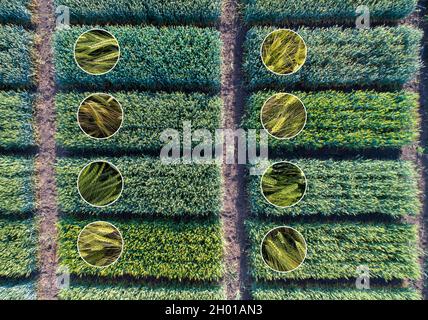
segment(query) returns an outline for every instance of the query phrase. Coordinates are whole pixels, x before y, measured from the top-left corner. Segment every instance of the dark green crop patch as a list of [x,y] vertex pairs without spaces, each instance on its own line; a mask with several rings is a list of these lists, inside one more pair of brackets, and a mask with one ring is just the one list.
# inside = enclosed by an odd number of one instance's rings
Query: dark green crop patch
[[167,89],[172,90],[198,90],[212,92],[218,92],[220,87],[221,45],[219,32],[212,28],[199,28],[186,26],[170,27],[151,27],[109,26],[104,28],[113,34],[119,42],[120,50],[120,58],[115,68],[106,74],[94,77],[86,73],[78,67],[74,60],[73,49],[75,42],[80,34],[92,28],[85,26],[58,31],[55,35],[54,45],[55,57],[56,79],[60,87],[64,89],[82,88],[98,90],[131,88],[155,90]]
[[192,130],[207,129],[212,133],[221,126],[221,114],[222,102],[220,97],[197,93],[188,94],[182,93],[167,93],[159,92],[155,93],[129,92],[116,92],[112,94],[122,106],[124,114],[122,127],[115,135],[108,139],[102,140],[91,139],[81,131],[77,123],[76,114],[79,104],[90,94],[80,93],[60,93],[56,96],[57,120],[57,142],[60,147],[73,152],[107,151],[111,153],[140,152],[150,151],[159,153],[165,143],[160,140],[162,132],[168,129],[173,129],[179,131],[182,139],[183,126],[185,121],[191,121]]
[[30,9],[32,1],[30,0],[0,0],[0,24],[12,24],[31,25],[31,11]]
[[393,88],[403,85],[417,74],[421,66],[420,55],[420,43],[423,35],[420,30],[407,26],[399,26],[397,27],[377,27],[366,30],[351,29],[337,27],[309,29],[304,27],[297,30],[308,46],[308,58],[301,70],[290,76],[277,76],[266,69],[262,62],[260,55],[260,48],[265,38],[275,28],[253,28],[248,32],[244,50],[244,68],[246,81],[250,90],[258,90],[266,88],[281,89],[299,85],[309,89],[363,87],[371,86]]
[[73,214],[101,214],[105,216],[117,215],[152,216],[202,216],[217,215],[221,209],[221,175],[219,166],[215,164],[204,165],[164,164],[158,159],[147,157],[135,158],[122,157],[101,159],[111,162],[120,171],[124,179],[124,187],[121,197],[113,204],[105,208],[95,208],[90,206],[81,199],[76,186],[79,173],[84,166],[91,161],[100,159],[74,158],[76,159],[64,158],[58,159],[56,168],[57,178],[59,207],[62,212]]
[[64,218],[59,225],[59,255],[61,265],[67,266],[73,275],[82,276],[93,276],[108,277],[131,276],[137,278],[153,277],[180,280],[186,279],[190,280],[213,281],[219,280],[223,274],[222,259],[222,230],[219,221],[207,220],[203,222],[178,222],[170,220],[160,220],[146,221],[142,220],[112,221],[106,220],[118,228],[124,238],[124,250],[122,255],[115,264],[107,268],[95,268],[88,265],[80,258],[77,250],[76,243],[79,233],[87,224],[97,220],[85,221],[78,221],[71,218]]
[[312,216],[316,215],[331,216],[351,216],[380,215],[398,218],[408,215],[417,215],[421,207],[417,182],[419,177],[412,162],[398,161],[364,160],[339,161],[327,160],[303,160],[291,161],[302,169],[306,177],[308,186],[306,195],[300,203],[291,208],[278,208],[271,205],[262,196],[260,186],[260,177],[255,176],[251,177],[248,188],[251,212],[256,215],[261,216]]
[[55,0],[56,5],[64,5],[70,7],[70,18],[72,23],[87,24],[108,24],[112,22],[119,24],[148,24],[152,23],[161,24],[184,24],[213,25],[219,20],[221,11],[221,0],[178,0],[174,1],[152,0],[142,0],[138,1],[126,0],[120,2],[113,0],[99,0],[96,4],[92,1],[88,0]]
[[33,33],[20,26],[0,26],[0,39],[2,39],[0,45],[0,88],[26,88],[32,86],[35,71],[32,59],[33,41]]
[[[244,18],[247,24],[280,24],[292,22],[293,23],[328,23],[332,24],[343,23],[354,23],[359,15],[355,10],[361,5],[366,4],[358,0],[325,0],[315,5],[313,0],[245,0]],[[417,0],[397,0],[393,1],[387,0],[374,0],[367,4],[370,10],[370,15],[371,21],[388,21],[402,19],[408,16],[416,8]]]
[[388,281],[396,279],[401,280],[407,279],[416,280],[422,277],[418,260],[419,253],[417,241],[418,235],[416,226],[409,224],[389,224],[361,222],[334,223],[304,223],[300,224],[294,223],[289,226],[301,232],[307,243],[308,251],[306,260],[300,268],[290,273],[278,273],[268,268],[261,257],[260,250],[260,245],[265,234],[279,225],[277,223],[265,222],[255,220],[247,222],[251,246],[250,258],[251,274],[257,281],[264,280],[293,279],[299,280],[308,279],[325,280],[348,279],[355,279],[358,267],[365,266],[369,267],[371,279],[383,279]]
[[6,281],[0,281],[0,300],[36,300],[36,285],[34,281],[30,280],[31,281],[25,280],[8,280]]
[[[419,134],[418,129],[419,117],[417,112],[419,98],[417,94],[405,91],[393,92],[358,91],[346,92],[328,90],[319,92],[291,92],[301,99],[307,109],[308,117],[304,130],[296,137],[290,140],[280,140],[270,137],[269,145],[272,150],[292,150],[296,148],[314,149],[327,148],[343,148],[355,150],[361,150],[367,148],[374,148],[378,149],[385,148],[398,149],[417,140]],[[249,98],[243,123],[244,127],[250,129],[263,129],[260,119],[260,112],[266,100],[277,92],[271,91],[260,91]]]
[[32,104],[33,100],[31,94],[24,92],[5,91],[7,92],[0,92],[0,149],[11,150],[19,149],[21,150],[36,146],[35,145],[34,137]]

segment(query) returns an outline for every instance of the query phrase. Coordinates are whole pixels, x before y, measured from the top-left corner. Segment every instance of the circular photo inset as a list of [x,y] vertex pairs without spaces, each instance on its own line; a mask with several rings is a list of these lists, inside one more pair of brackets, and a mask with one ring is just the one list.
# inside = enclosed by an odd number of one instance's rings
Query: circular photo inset
[[123,188],[123,177],[117,168],[110,163],[105,161],[97,161],[89,163],[87,166],[86,165],[80,173],[78,179],[78,191],[83,200],[92,206],[97,207],[105,207],[111,205],[118,200],[121,195]]
[[93,75],[102,75],[107,73],[113,69],[119,61],[120,55],[120,49],[118,41],[112,34],[105,30],[99,29],[92,29],[80,35],[75,44],[74,49],[74,57],[76,62],[81,69],[87,73]]
[[80,233],[79,235],[77,244],[80,257],[88,264],[94,267],[98,267],[105,268],[115,263],[120,257],[123,251],[124,242],[121,233],[115,226],[110,223],[101,221],[88,224]]
[[81,103],[78,112],[78,122],[81,130],[91,138],[100,139],[106,139],[111,137],[118,132],[123,122],[123,110],[120,104],[113,96],[102,93],[97,93],[89,96]]
[[275,271],[284,273],[291,272],[299,268],[303,264],[307,254],[307,245],[305,240],[301,233],[294,229],[289,227],[278,227],[268,232],[263,239],[261,246],[261,253],[264,261],[268,267]]
[[285,93],[278,93],[268,99],[263,106],[261,112],[261,121],[264,128],[269,134],[278,139],[292,139],[302,132],[306,124],[307,118],[307,114],[305,106],[299,98],[291,94]]
[[297,33],[288,29],[280,29],[270,33],[265,39],[261,48],[261,55],[263,63],[268,70],[278,75],[289,75],[298,72],[306,61],[307,55],[307,47],[302,37]]
[[261,190],[263,195],[268,202],[273,205],[282,208],[292,207],[300,202],[305,195],[307,186],[306,178],[302,170],[297,166],[288,162],[278,162],[269,167],[262,176],[261,183]]

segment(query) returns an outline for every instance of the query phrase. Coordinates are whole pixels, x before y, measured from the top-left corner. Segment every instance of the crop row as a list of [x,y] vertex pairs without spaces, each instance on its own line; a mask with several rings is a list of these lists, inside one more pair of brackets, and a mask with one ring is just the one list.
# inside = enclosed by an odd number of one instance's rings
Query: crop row
[[215,164],[193,165],[178,164],[174,165],[163,163],[158,159],[148,157],[134,158],[123,157],[119,158],[110,158],[102,159],[110,162],[118,168],[124,179],[124,187],[121,199],[107,208],[93,208],[86,204],[80,197],[76,186],[79,173],[84,166],[92,160],[82,159],[64,158],[58,159],[56,168],[59,206],[62,212],[76,214],[86,214],[121,215],[126,214],[151,216],[155,215],[166,216],[203,216],[219,214],[221,206],[221,178],[219,166]]
[[10,280],[6,281],[2,280],[4,281],[0,281],[0,300],[36,300],[36,286],[34,281],[22,280]]
[[31,0],[11,0],[7,1],[0,1],[0,23],[3,24],[12,23],[24,25],[29,25],[31,22],[31,13],[30,8],[31,4]]
[[[300,147],[310,149],[318,149],[323,147],[356,149],[371,148],[400,148],[411,143],[418,138],[418,116],[417,112],[418,104],[418,95],[413,93],[403,91],[397,92],[353,91],[354,92],[325,91],[323,92],[290,92],[300,98],[307,109],[308,119],[306,126],[303,132],[293,140],[287,140],[269,139],[270,148],[276,150],[289,150]],[[244,126],[250,129],[262,129],[260,118],[260,112],[266,100],[277,92],[263,91],[252,95],[247,104]]]
[[182,222],[162,220],[145,221],[141,220],[111,221],[122,233],[124,241],[123,254],[116,264],[104,269],[95,268],[88,265],[80,258],[76,249],[76,241],[80,232],[84,226],[93,221],[81,220],[75,220],[71,218],[63,218],[59,225],[59,241],[60,245],[59,254],[61,265],[67,266],[72,275],[83,276],[95,276],[108,277],[131,276],[137,278],[151,277],[156,278],[199,280],[211,281],[220,279],[223,273],[222,260],[222,234],[220,222],[207,220],[203,222]]
[[[303,23],[333,23],[354,22],[357,16],[361,14],[356,12],[357,8],[362,4],[366,4],[357,0],[324,0],[320,3],[314,4],[313,0],[245,0],[244,18],[247,24],[266,24]],[[394,1],[386,0],[374,0],[367,3],[367,6],[370,10],[370,17],[372,21],[387,21],[401,19],[409,15],[416,8],[417,0],[398,0]]]
[[221,9],[221,0],[178,0],[174,1],[152,0],[143,0],[139,1],[125,0],[120,2],[113,0],[99,0],[96,4],[92,1],[88,0],[55,0],[56,6],[63,5],[70,8],[70,18],[72,23],[77,23],[86,24],[90,23],[95,24],[107,24],[111,23],[120,24],[140,24],[144,23],[148,24],[152,23],[161,24],[187,24],[210,25],[214,24],[219,20]]
[[32,60],[32,51],[33,35],[30,31],[26,31],[22,26],[0,26],[0,39],[2,39],[0,46],[0,88],[9,88],[13,87],[15,89],[19,88],[30,87],[33,83],[34,66]]
[[75,152],[98,151],[121,152],[135,152],[154,151],[158,152],[165,143],[160,140],[162,132],[168,129],[174,129],[182,133],[184,121],[191,121],[193,130],[206,129],[213,132],[220,127],[222,102],[218,95],[214,97],[199,93],[186,94],[182,93],[161,93],[116,92],[111,94],[121,103],[124,113],[124,119],[123,124],[119,132],[111,138],[104,140],[92,140],[80,130],[77,124],[76,115],[79,104],[89,94],[77,93],[59,93],[56,97],[57,119],[57,143],[63,148]]
[[422,32],[412,27],[406,26],[396,27],[377,27],[367,30],[349,29],[337,27],[308,29],[303,27],[297,30],[305,41],[309,49],[307,61],[300,71],[292,75],[284,77],[277,76],[266,69],[260,58],[260,49],[264,39],[275,28],[255,27],[248,32],[245,44],[244,63],[245,77],[250,90],[255,90],[267,88],[282,89],[292,86],[300,85],[306,88],[334,88],[375,86],[382,87],[396,87],[403,84],[412,79],[419,70],[421,64],[419,55]]
[[386,280],[403,279],[419,279],[421,275],[418,260],[419,252],[417,242],[418,234],[416,226],[409,224],[387,224],[362,222],[306,223],[302,224],[294,223],[290,225],[302,233],[307,243],[308,253],[304,264],[298,269],[290,273],[281,274],[273,271],[266,266],[260,254],[260,245],[265,234],[270,230],[278,226],[278,224],[267,222],[263,222],[255,220],[247,223],[251,245],[250,261],[251,269],[251,275],[257,280],[294,279],[332,279],[353,279],[357,273],[357,267],[366,266],[370,269],[370,279],[382,279]]
[[11,220],[0,218],[0,277],[9,277],[13,278],[26,277],[30,276],[36,269],[36,242],[34,226],[34,219],[22,220]]
[[86,73],[78,67],[74,60],[73,50],[75,42],[80,34],[92,28],[87,26],[56,31],[54,44],[56,76],[59,86],[64,89],[83,88],[87,90],[93,89],[98,91],[108,88],[123,89],[128,90],[132,88],[155,90],[167,89],[190,90],[197,90],[215,92],[219,91],[220,87],[221,44],[219,32],[212,28],[200,28],[183,26],[175,27],[150,27],[109,26],[104,28],[113,34],[119,42],[121,55],[117,66],[107,74],[95,77]]
[[0,215],[6,215],[29,214],[35,209],[33,172],[33,159],[24,158],[0,156]]
[[32,104],[33,100],[31,94],[24,92],[5,91],[7,92],[0,92],[0,149],[23,149],[35,146],[33,124],[32,115],[33,117]]
[[416,300],[420,300],[421,296],[414,288],[383,288],[373,287],[368,290],[359,290],[355,288],[322,286],[304,288],[295,286],[286,286],[278,284],[257,284],[253,286],[252,293],[253,298],[257,300],[334,300]]
[[70,288],[65,289],[60,292],[59,298],[63,300],[223,300],[226,298],[224,287],[214,284],[202,284],[194,283],[194,284],[162,282],[158,280],[156,284],[125,281],[115,281],[99,279],[96,280],[92,279],[88,281],[77,279],[72,279]]
[[411,162],[401,161],[360,160],[343,161],[323,160],[303,160],[290,161],[299,166],[305,174],[307,181],[307,194],[299,204],[291,208],[281,208],[272,206],[265,200],[260,191],[260,177],[251,177],[248,189],[252,213],[261,216],[305,216],[309,215],[338,216],[357,216],[377,214],[394,217],[402,217],[406,215],[417,215],[421,206],[418,197],[417,175],[414,166]]

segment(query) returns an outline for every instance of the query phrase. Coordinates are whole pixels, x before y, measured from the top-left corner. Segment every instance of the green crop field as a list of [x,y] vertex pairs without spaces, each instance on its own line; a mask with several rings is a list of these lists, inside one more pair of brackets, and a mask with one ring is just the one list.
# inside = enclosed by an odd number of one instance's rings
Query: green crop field
[[184,121],[191,121],[193,130],[202,129],[207,129],[213,132],[220,127],[222,102],[218,96],[211,96],[200,93],[187,94],[183,93],[172,93],[114,92],[114,96],[121,104],[124,111],[124,119],[122,127],[118,133],[106,140],[97,140],[91,139],[81,131],[77,124],[76,113],[79,105],[88,94],[80,93],[61,93],[56,96],[57,120],[57,143],[63,148],[75,152],[98,151],[107,151],[111,153],[152,151],[158,153],[165,144],[160,138],[163,131],[167,129],[175,129],[182,133]]
[[30,9],[32,1],[30,0],[0,0],[0,23],[3,24],[10,23],[14,23],[24,25],[29,25],[31,22],[31,13]]
[[59,297],[63,300],[225,300],[225,289],[219,285],[205,284],[192,284],[163,282],[154,284],[123,281],[116,282],[112,281],[92,280],[87,282],[79,279],[72,279],[72,284],[70,288],[61,291]]
[[190,165],[180,164],[176,165],[164,164],[158,159],[148,157],[134,158],[122,157],[103,159],[109,161],[117,167],[124,178],[124,187],[122,195],[117,202],[106,208],[94,208],[85,203],[79,196],[76,186],[79,171],[92,160],[82,158],[74,159],[63,158],[58,160],[56,168],[57,174],[58,198],[60,210],[65,213],[84,214],[101,214],[105,216],[130,214],[151,216],[155,215],[168,216],[200,216],[215,215],[220,212],[221,204],[221,182],[220,169],[218,165]]
[[417,0],[397,0],[393,1],[387,0],[375,0],[365,3],[358,0],[325,0],[315,5],[312,0],[245,0],[244,18],[247,24],[280,24],[288,22],[294,23],[298,22],[303,23],[324,23],[328,22],[335,24],[342,22],[346,22],[353,23],[358,15],[356,12],[357,7],[361,5],[367,5],[370,10],[370,16],[372,21],[387,21],[401,19],[409,15],[416,8]]
[[199,280],[211,281],[220,279],[223,273],[222,260],[222,232],[220,223],[216,221],[205,220],[204,222],[178,222],[170,220],[164,220],[142,221],[138,220],[114,221],[107,220],[119,229],[125,242],[123,253],[117,263],[105,269],[94,268],[86,264],[79,256],[76,247],[76,240],[83,227],[93,221],[82,221],[64,217],[59,224],[59,255],[61,264],[68,267],[71,274],[80,276],[87,275],[97,275],[103,277],[131,276],[137,278],[150,277],[157,278]]
[[35,146],[33,130],[33,109],[32,111],[33,100],[31,94],[24,92],[18,92],[9,91],[5,92],[0,92],[0,149],[24,149]]
[[127,89],[133,88],[155,90],[161,89],[198,90],[216,92],[220,89],[221,42],[219,32],[211,28],[200,28],[184,26],[159,28],[153,27],[110,26],[104,28],[115,36],[119,43],[121,54],[118,64],[112,71],[104,75],[94,77],[79,69],[74,60],[73,50],[74,44],[81,33],[92,28],[90,27],[76,27],[56,32],[54,41],[56,77],[58,85],[64,89],[80,88],[93,89],[99,91],[106,88]]
[[221,4],[221,0],[177,0],[173,1],[151,0],[144,0],[140,1],[126,0],[120,2],[113,0],[99,0],[96,4],[92,1],[88,0],[55,0],[56,5],[64,5],[70,7],[71,21],[74,23],[89,24],[87,23],[98,24],[110,23],[121,24],[138,24],[145,23],[168,24],[187,24],[210,25],[214,24],[220,19]]
[[18,278],[30,276],[36,269],[36,239],[33,219],[23,220],[8,220],[0,217],[0,277]]
[[303,288],[296,286],[273,284],[257,284],[253,286],[252,294],[253,298],[257,300],[334,300],[417,300],[421,300],[421,296],[414,288],[372,288],[369,290],[360,290],[350,287],[348,288],[323,286]]
[[276,28],[253,28],[248,32],[245,44],[244,61],[244,66],[246,81],[250,90],[269,88],[283,89],[291,86],[300,85],[310,89],[329,88],[350,88],[371,86],[384,87],[396,87],[402,85],[413,78],[417,74],[421,64],[419,55],[422,32],[410,26],[400,26],[396,27],[376,27],[368,30],[346,29],[335,27],[310,29],[303,27],[296,31],[302,36],[308,47],[308,59],[300,71],[290,76],[282,77],[273,74],[265,68],[260,58],[260,49],[264,38]]
[[22,280],[10,280],[6,281],[0,281],[0,300],[36,300],[36,286],[34,281]]
[[289,225],[300,231],[305,238],[308,246],[308,253],[304,264],[298,269],[290,273],[281,274],[273,271],[266,266],[260,254],[260,245],[265,234],[279,225],[278,223],[266,222],[256,220],[246,222],[251,244],[250,258],[251,273],[252,277],[257,280],[292,279],[354,279],[359,266],[369,266],[371,279],[382,279],[386,280],[403,279],[410,279],[415,280],[420,279],[421,273],[418,258],[419,252],[417,242],[418,235],[416,226],[408,224],[389,224],[361,222],[306,223],[302,224],[294,223]]
[[251,212],[260,216],[298,216],[302,215],[345,216],[381,215],[399,218],[408,215],[415,215],[419,213],[420,205],[418,197],[417,175],[413,163],[402,161],[356,160],[349,161],[317,160],[300,160],[292,162],[298,165],[304,172],[308,183],[308,190],[304,199],[297,206],[290,208],[280,208],[272,206],[265,200],[260,191],[260,177],[251,177],[248,188]]
[[0,215],[9,215],[28,214],[34,211],[35,207],[34,193],[33,164],[33,160],[28,158],[0,156]]
[[16,89],[29,87],[33,85],[34,63],[31,58],[32,58],[33,35],[31,31],[26,31],[22,26],[0,26],[0,39],[2,39],[0,46],[0,88],[11,88]]
[[[324,147],[333,148],[360,149],[369,148],[393,148],[397,149],[414,142],[418,137],[418,94],[403,91],[395,92],[355,91],[349,93],[330,90],[318,92],[291,92],[301,99],[307,110],[308,116],[307,124],[301,134],[291,140],[279,140],[271,137],[269,141],[270,150],[292,150],[299,147],[307,149],[319,149]],[[260,112],[266,100],[276,93],[272,91],[262,91],[252,95],[248,100],[243,126],[249,129],[263,129],[260,119]]]

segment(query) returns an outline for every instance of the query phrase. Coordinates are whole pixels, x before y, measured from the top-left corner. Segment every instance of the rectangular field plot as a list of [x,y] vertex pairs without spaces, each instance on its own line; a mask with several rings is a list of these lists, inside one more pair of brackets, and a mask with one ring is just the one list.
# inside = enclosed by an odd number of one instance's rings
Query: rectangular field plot
[[59,225],[60,243],[59,255],[61,265],[67,266],[73,275],[84,276],[116,277],[123,276],[175,279],[175,280],[186,279],[190,280],[211,281],[219,280],[223,274],[222,259],[222,232],[220,223],[216,221],[192,222],[180,222],[168,220],[141,221],[143,220],[109,221],[119,229],[123,236],[124,242],[124,247],[122,255],[115,265],[102,269],[89,266],[79,256],[76,245],[80,231],[89,223],[95,221],[79,221],[68,218],[62,220]]
[[[274,24],[293,23],[328,23],[332,24],[345,22],[354,23],[358,15],[355,10],[361,5],[365,5],[361,1],[355,0],[325,0],[316,4],[311,0],[246,0],[245,11],[244,15],[246,23],[251,24]],[[400,19],[404,18],[412,12],[416,8],[417,0],[398,0],[394,1],[386,0],[373,0],[368,4],[370,11],[370,17],[371,21],[387,21]]]
[[0,91],[0,149],[25,149],[29,147],[34,147],[35,145],[33,134],[33,124],[32,115],[33,117],[32,104],[32,95],[26,92]]
[[219,285],[203,284],[194,284],[190,285],[181,282],[176,284],[165,282],[155,285],[147,283],[139,283],[135,281],[131,282],[117,281],[105,281],[92,279],[85,282],[85,280],[72,279],[70,288],[61,291],[59,295],[60,299],[65,300],[224,300],[226,296],[224,288]]
[[31,56],[33,43],[33,34],[22,27],[18,26],[0,26],[0,38],[2,42],[0,46],[0,88],[13,88],[13,89],[29,87],[33,85],[34,67]]
[[37,239],[35,233],[33,219],[23,220],[14,220],[10,221],[0,217],[0,277],[18,278],[30,276],[36,269],[36,258],[37,260],[36,247]]
[[[270,150],[292,150],[298,147],[308,149],[333,148],[360,149],[369,148],[393,148],[397,149],[410,144],[417,139],[418,135],[418,95],[410,92],[388,92],[380,93],[373,91],[354,91],[349,93],[337,91],[322,91],[320,92],[290,92],[301,99],[306,108],[308,117],[304,130],[296,137],[291,140],[282,140],[270,138],[269,143]],[[263,129],[260,119],[262,107],[267,100],[278,92],[268,91],[253,94],[248,100],[244,124],[247,129]]]
[[124,179],[124,187],[122,195],[117,202],[106,208],[93,208],[82,200],[77,189],[77,180],[80,172],[91,160],[82,158],[76,159],[64,158],[58,159],[56,169],[57,174],[58,196],[60,210],[65,213],[84,214],[103,214],[103,216],[120,215],[174,216],[205,216],[219,214],[221,207],[221,180],[220,167],[216,165],[188,165],[180,164],[176,165],[162,164],[160,160],[148,157],[134,158],[121,157],[105,159],[117,167]]
[[307,192],[302,201],[292,208],[279,208],[268,203],[262,194],[260,185],[261,177],[251,177],[248,189],[252,213],[261,216],[306,216],[310,215],[335,216],[351,216],[380,215],[398,218],[407,215],[415,215],[419,213],[420,207],[420,202],[418,198],[417,174],[412,163],[403,161],[355,160],[352,161],[313,160],[303,160],[290,161],[299,166],[305,174],[307,181]]
[[0,0],[0,23],[4,24],[11,23],[25,25],[29,25],[31,22],[31,13],[30,9],[31,4],[31,0]]
[[313,287],[301,288],[288,285],[272,284],[257,284],[253,286],[252,295],[255,300],[339,300],[421,300],[421,295],[415,289],[409,288],[392,288],[394,287],[383,288],[373,287],[368,290],[360,290],[350,287],[330,287],[325,285],[321,285],[318,287]]
[[0,300],[36,300],[36,285],[34,281],[22,280],[0,280]]
[[11,215],[28,214],[32,212],[35,208],[33,175],[34,167],[33,160],[25,158],[0,156],[0,215],[7,216]]
[[99,90],[106,89],[124,89],[129,90],[133,88],[153,90],[198,90],[210,92],[219,92],[220,86],[221,45],[219,32],[212,28],[200,28],[183,26],[166,28],[148,27],[130,27],[124,26],[116,27],[110,26],[104,28],[113,34],[119,42],[120,50],[120,58],[115,68],[106,74],[94,77],[80,69],[74,59],[74,44],[82,33],[91,29],[91,27],[76,27],[56,32],[54,41],[56,77],[58,85],[63,89],[80,88]]
[[108,0],[101,0],[94,4],[94,2],[89,0],[55,0],[56,5],[64,5],[70,7],[71,22],[83,24],[103,24],[107,23],[126,24],[140,24],[144,23],[148,24],[152,23],[161,24],[187,24],[210,25],[215,23],[219,20],[221,9],[221,0],[178,0],[174,1],[154,0],[143,0],[139,1],[127,0],[122,1]]
[[260,250],[263,237],[272,229],[279,225],[255,220],[247,223],[251,244],[250,262],[251,268],[251,274],[256,280],[301,279],[331,280],[340,279],[355,279],[358,267],[367,266],[370,270],[370,279],[379,279],[390,280],[419,279],[421,275],[418,259],[417,230],[416,226],[407,224],[388,224],[359,222],[339,223],[314,223],[288,224],[301,232],[307,242],[308,252],[306,260],[300,268],[290,273],[281,274],[270,269],[264,262],[261,256]]
[[419,53],[422,33],[416,29],[408,26],[399,26],[397,27],[378,27],[367,30],[347,29],[336,27],[311,29],[307,28],[300,28],[296,31],[303,37],[309,49],[307,61],[300,71],[292,75],[286,76],[279,76],[272,73],[264,66],[260,56],[261,47],[265,38],[275,28],[254,28],[249,31],[245,44],[244,65],[246,80],[250,90],[269,88],[283,89],[298,85],[307,88],[341,88],[374,86],[379,87],[397,87],[412,79],[421,67]]
[[158,153],[166,143],[160,139],[162,132],[168,129],[178,130],[182,136],[184,121],[191,121],[192,130],[207,129],[212,133],[221,126],[221,114],[222,102],[220,98],[198,93],[191,94],[179,93],[148,93],[126,92],[116,92],[112,94],[121,105],[124,113],[122,126],[118,132],[110,138],[105,140],[90,139],[79,127],[76,122],[76,115],[79,105],[89,94],[79,93],[61,93],[56,96],[57,120],[58,125],[57,142],[63,148],[74,152],[97,151],[107,151],[111,153],[152,151]]

